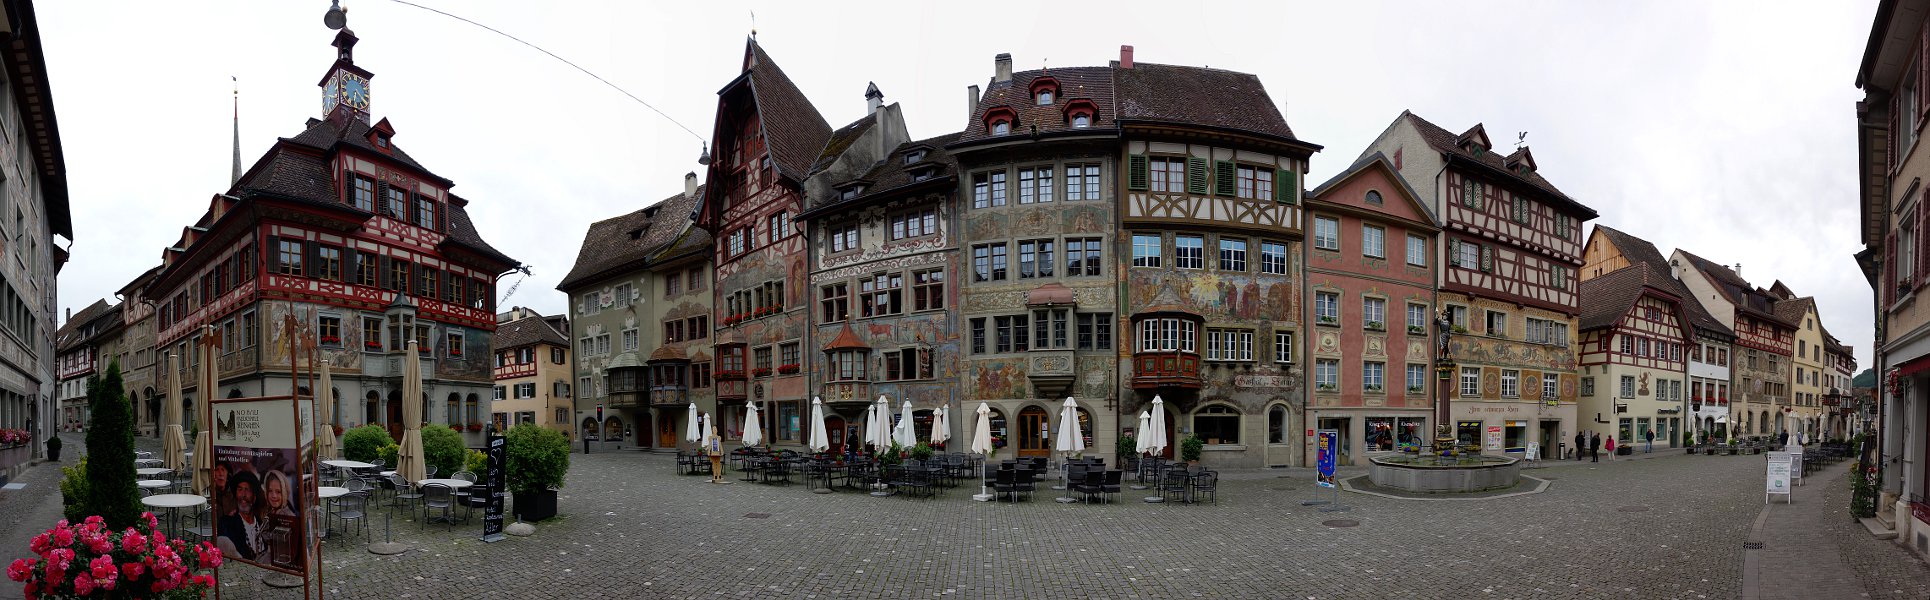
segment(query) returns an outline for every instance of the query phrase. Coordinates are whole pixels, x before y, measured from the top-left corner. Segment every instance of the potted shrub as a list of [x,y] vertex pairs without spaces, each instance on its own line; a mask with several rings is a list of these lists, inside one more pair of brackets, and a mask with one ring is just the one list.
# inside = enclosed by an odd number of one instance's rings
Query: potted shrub
[[450,427],[439,425],[431,425],[421,430],[425,466],[435,467],[438,477],[446,477],[462,467],[464,463],[465,447],[461,435]]
[[390,469],[395,469],[399,464],[399,445],[390,440],[376,450],[377,458],[381,459],[384,465]]
[[369,462],[379,457],[378,450],[385,445],[393,443],[386,429],[379,425],[370,424],[348,430],[341,437],[343,455],[346,460]]
[[1425,335],[1425,327],[1420,325],[1408,325],[1407,328],[1408,333],[1416,335]]
[[1181,459],[1189,464],[1197,465],[1200,459],[1203,450],[1204,442],[1197,434],[1191,434],[1180,443]]
[[1728,455],[1737,455],[1739,451],[1739,446],[1736,442],[1738,441],[1731,439],[1727,451]]
[[[487,463],[487,454],[480,450],[470,449],[465,452],[464,470],[475,474],[480,478],[486,477]],[[485,484],[488,482],[480,482],[479,483]]]
[[45,442],[48,460],[58,462],[60,459],[60,451],[63,443],[57,434],[49,437]]
[[505,439],[506,477],[517,518],[528,521],[539,521],[556,515],[556,489],[563,485],[569,466],[570,445],[568,441],[561,433],[532,424],[522,424],[510,429]]
[[934,450],[927,443],[921,442],[911,448],[909,452],[911,458],[922,462],[930,459],[934,455]]

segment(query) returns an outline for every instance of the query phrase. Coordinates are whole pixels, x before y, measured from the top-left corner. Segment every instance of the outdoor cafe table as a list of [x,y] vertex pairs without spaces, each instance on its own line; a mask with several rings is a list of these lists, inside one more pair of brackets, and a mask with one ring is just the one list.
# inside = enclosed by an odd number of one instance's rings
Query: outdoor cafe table
[[143,477],[152,477],[168,473],[170,471],[166,468],[154,467],[136,468],[136,473]]
[[[349,490],[345,487],[327,486],[319,486],[317,490],[319,498],[332,504],[334,499],[348,494]],[[328,528],[326,526],[323,531],[324,538],[327,534]],[[353,462],[351,461],[325,461],[328,462]],[[326,516],[330,512],[324,512]]]
[[138,458],[133,461],[135,465],[142,467],[155,466],[161,465],[163,461],[159,459],[149,458]]
[[203,496],[192,494],[159,494],[142,498],[141,502],[145,505],[150,507],[167,509],[169,517],[169,532],[176,532],[177,519],[176,514],[177,509],[201,506],[208,501]]
[[173,482],[164,480],[150,479],[137,480],[137,486],[144,489],[159,489],[171,486]]
[[439,484],[447,486],[453,491],[464,489],[473,485],[473,482],[459,479],[423,479],[414,483],[419,488],[431,484]]
[[345,460],[326,460],[321,463],[336,468],[360,470],[361,469],[370,469],[375,466],[369,463],[357,461]]

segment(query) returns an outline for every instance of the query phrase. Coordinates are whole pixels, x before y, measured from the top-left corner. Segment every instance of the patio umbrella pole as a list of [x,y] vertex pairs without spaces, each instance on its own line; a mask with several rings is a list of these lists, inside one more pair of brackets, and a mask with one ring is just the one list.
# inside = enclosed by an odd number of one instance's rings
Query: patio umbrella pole
[[369,552],[379,555],[393,555],[408,551],[410,547],[404,544],[393,542],[392,537],[392,513],[385,513],[385,542],[371,543],[367,548]]
[[1076,502],[1069,495],[1071,486],[1069,479],[1069,467],[1070,453],[1067,453],[1062,459],[1061,467],[1062,485],[1057,487],[1062,490],[1066,490],[1061,497],[1055,498],[1055,501],[1062,504]]

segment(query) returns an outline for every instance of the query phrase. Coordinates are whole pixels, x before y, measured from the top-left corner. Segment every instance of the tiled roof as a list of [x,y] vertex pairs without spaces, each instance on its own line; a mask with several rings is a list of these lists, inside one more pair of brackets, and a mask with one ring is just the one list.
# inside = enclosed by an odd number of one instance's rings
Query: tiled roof
[[89,305],[71,318],[56,331],[55,339],[57,351],[63,352],[84,343],[86,339],[80,337],[76,334],[82,326],[106,314],[116,306],[108,304],[105,300],[101,299]]
[[1804,320],[1807,312],[1815,309],[1815,302],[1813,297],[1801,297],[1788,300],[1777,301],[1774,305],[1774,312],[1779,319],[1794,325],[1800,325]]
[[446,204],[448,212],[448,230],[444,243],[455,243],[488,257],[496,259],[511,265],[518,265],[519,262],[496,249],[483,240],[470,218],[462,202],[450,202]]
[[325,151],[333,148],[335,144],[340,143],[355,147],[379,155],[387,155],[404,164],[427,173],[428,169],[416,161],[400,148],[393,144],[386,150],[377,148],[368,141],[369,124],[359,119],[349,119],[343,124],[328,119],[312,120],[307,129],[294,137],[284,139],[293,143]]
[[493,339],[493,346],[500,351],[538,343],[546,343],[567,348],[571,345],[562,334],[549,324],[545,317],[538,315],[532,315],[498,326]]
[[1211,68],[1136,62],[1129,68],[1113,68],[1117,115],[1120,120],[1200,125],[1243,131],[1292,140],[1297,139],[1256,75]]
[[1754,288],[1727,266],[1715,263],[1682,249],[1682,254],[1689,259],[1692,265],[1712,281],[1725,298],[1739,309],[1756,317],[1778,323],[1794,329],[1795,323],[1783,319],[1775,313],[1775,300],[1767,294]]
[[260,192],[295,200],[329,204],[350,210],[354,209],[336,200],[339,196],[336,192],[330,172],[322,157],[278,147],[271,151],[266,164],[253,171],[235,186],[244,197],[249,192]]
[[[1654,273],[1665,275],[1674,271],[1656,247],[1646,240],[1608,226],[1596,224],[1596,231],[1601,232],[1633,265],[1645,265]],[[1734,335],[1733,330],[1709,313],[1685,286],[1671,277],[1667,277],[1662,289],[1681,298],[1691,325],[1699,330],[1713,333],[1730,338]],[[1588,296],[1583,295],[1584,301],[1589,302]]]
[[[700,186],[695,195],[679,193],[641,209],[616,217],[592,223],[585,235],[574,266],[556,287],[560,290],[567,290],[578,284],[618,272],[626,268],[640,268],[668,244],[680,241],[677,236],[691,230],[677,247],[686,247],[699,241],[706,246],[711,242],[708,234],[687,226],[693,208],[704,193],[704,186]],[[701,235],[700,241],[689,239]]]
[[869,349],[870,347],[857,337],[848,322],[841,330],[823,349],[825,352],[850,349]]
[[[957,161],[945,146],[959,140],[959,132],[936,137],[903,143],[865,173],[851,181],[868,181],[866,189],[857,196],[849,199],[835,193],[813,201],[803,217],[845,204],[857,204],[869,199],[890,195],[912,184],[943,180],[958,173]],[[910,153],[921,150],[926,154],[921,160],[907,164],[904,158]],[[928,178],[913,182],[913,173],[927,169],[932,170]],[[851,182],[837,182],[841,185]]]
[[1506,156],[1497,153],[1494,148],[1490,148],[1478,155],[1463,149],[1457,143],[1459,136],[1409,111],[1404,111],[1401,116],[1410,120],[1430,147],[1440,152],[1458,157],[1464,160],[1487,166],[1496,174],[1509,178],[1547,193],[1572,211],[1579,212],[1588,220],[1598,216],[1594,210],[1569,197],[1533,170],[1524,172],[1509,169],[1506,164]]
[[[1014,73],[1008,82],[990,82],[957,142],[968,143],[997,138],[1025,136],[1076,130],[1068,122],[1064,111],[1071,102],[1084,99],[1093,102],[1096,114],[1088,130],[1116,130],[1116,118],[1112,69],[1108,67],[1072,67]],[[1017,120],[1008,136],[993,136],[984,124],[986,112],[1000,106],[1016,112]],[[1059,83],[1059,92],[1051,105],[1039,105],[1031,95],[1031,82],[1042,76],[1050,76]]]
[[800,182],[807,178],[813,165],[833,135],[830,126],[811,102],[752,38],[746,51],[750,53],[749,81],[762,125],[765,142],[780,171]]
[[1636,264],[1581,282],[1579,286],[1578,296],[1585,299],[1582,303],[1578,330],[1585,331],[1614,325],[1636,305],[1645,287],[1656,287],[1654,276],[1646,265]]
[[877,117],[871,113],[833,132],[809,170],[809,175],[814,175],[832,165],[850,145],[859,139],[877,123]]
[[682,344],[678,343],[662,344],[648,356],[646,363],[651,363],[681,361],[689,362],[689,358],[686,354]]

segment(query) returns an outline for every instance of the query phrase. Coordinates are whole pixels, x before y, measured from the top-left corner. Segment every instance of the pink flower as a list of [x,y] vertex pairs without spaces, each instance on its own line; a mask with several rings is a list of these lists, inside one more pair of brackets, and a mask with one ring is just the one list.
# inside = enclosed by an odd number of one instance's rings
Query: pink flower
[[75,577],[74,582],[74,588],[76,593],[83,596],[91,594],[94,590],[94,581],[86,574],[82,574]]
[[141,535],[137,532],[130,528],[128,532],[122,537],[122,549],[129,554],[138,555],[144,553],[147,549],[147,541],[146,537]]
[[113,560],[112,556],[106,555],[101,555],[89,562],[90,571],[95,579],[110,579],[114,577],[118,571],[117,567]]
[[55,546],[64,548],[71,545],[74,540],[74,532],[65,526],[63,520],[63,525],[57,527],[54,531],[54,535],[53,539]]
[[191,580],[195,585],[212,587],[215,583],[214,577],[210,575],[202,574],[193,576]]
[[146,570],[144,566],[137,562],[130,562],[121,566],[122,571],[124,578],[131,580],[136,579],[143,575]]
[[58,548],[48,552],[46,556],[47,560],[47,564],[51,569],[64,571],[70,566],[75,554],[73,550],[64,548]]
[[7,572],[9,579],[18,582],[24,582],[32,575],[33,569],[33,562],[23,559],[18,559],[8,567]]
[[55,568],[57,567],[49,562],[44,569],[44,578],[47,586],[54,587],[59,586],[65,579],[66,575],[63,569]]
[[47,532],[34,536],[30,541],[30,550],[36,554],[44,554],[51,546],[51,537]]
[[92,515],[84,518],[84,523],[89,524],[104,524],[104,518],[99,515]]

